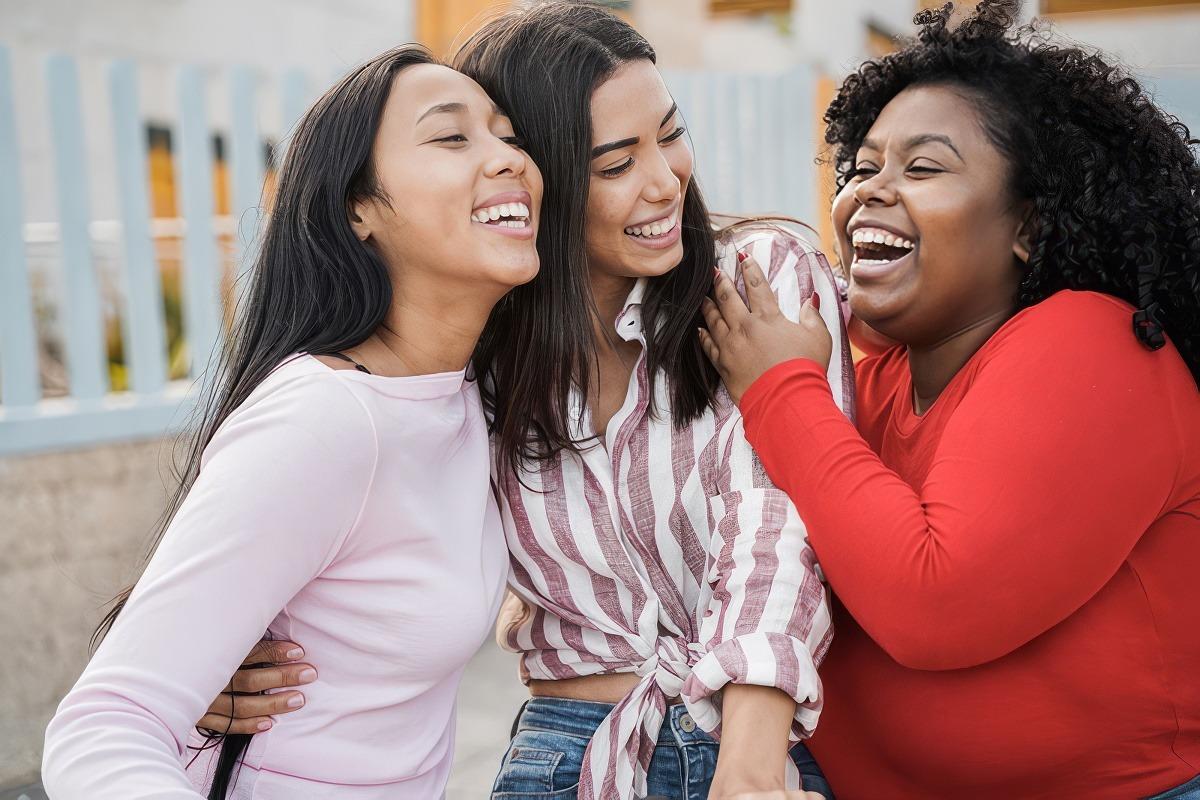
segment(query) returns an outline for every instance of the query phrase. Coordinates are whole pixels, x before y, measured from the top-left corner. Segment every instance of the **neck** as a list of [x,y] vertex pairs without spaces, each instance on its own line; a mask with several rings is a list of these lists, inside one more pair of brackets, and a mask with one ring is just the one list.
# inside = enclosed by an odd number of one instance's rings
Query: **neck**
[[613,333],[616,320],[623,309],[626,299],[636,283],[636,278],[598,274],[593,272],[590,279],[590,287],[598,315],[593,320],[596,345],[602,349],[615,349],[621,342],[615,339]]
[[392,370],[400,375],[413,376],[459,371],[466,367],[493,306],[500,297],[485,297],[478,291],[472,292],[459,287],[457,292],[416,285],[395,285],[392,307],[372,338],[379,342],[375,352],[392,364]]
[[1007,308],[987,315],[958,330],[947,337],[928,346],[909,346],[908,355],[914,394],[914,409],[919,414],[923,413],[933,404],[956,374],[978,350],[1012,315],[1012,308]]

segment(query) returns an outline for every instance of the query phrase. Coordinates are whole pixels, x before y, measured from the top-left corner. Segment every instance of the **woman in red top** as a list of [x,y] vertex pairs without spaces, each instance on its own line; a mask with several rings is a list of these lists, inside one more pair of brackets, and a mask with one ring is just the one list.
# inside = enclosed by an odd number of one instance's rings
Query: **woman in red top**
[[789,491],[839,603],[833,615],[838,633],[823,669],[826,709],[810,746],[840,798],[1073,798],[1200,797],[1200,368],[1200,171],[1185,128],[1159,110],[1126,74],[1085,52],[1012,33],[1008,4],[984,1],[974,16],[950,31],[947,10],[927,13],[918,43],[852,74],[828,111],[828,141],[836,146],[841,189],[833,212],[841,259],[849,267],[851,308],[858,321],[897,344],[858,363],[858,429],[836,408],[824,378],[829,338],[811,304],[796,325],[781,316],[757,266],[743,262],[749,309],[728,279],[719,280],[701,337],[745,416],[747,434],[776,484]]

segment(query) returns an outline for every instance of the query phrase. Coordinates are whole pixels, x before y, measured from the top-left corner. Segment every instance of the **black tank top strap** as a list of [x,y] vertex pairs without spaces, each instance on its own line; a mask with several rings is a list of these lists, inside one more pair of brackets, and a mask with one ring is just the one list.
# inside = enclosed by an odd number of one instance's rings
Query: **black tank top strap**
[[372,374],[366,367],[342,353],[335,352],[327,354],[330,356],[344,361],[353,364],[358,371],[368,374]]

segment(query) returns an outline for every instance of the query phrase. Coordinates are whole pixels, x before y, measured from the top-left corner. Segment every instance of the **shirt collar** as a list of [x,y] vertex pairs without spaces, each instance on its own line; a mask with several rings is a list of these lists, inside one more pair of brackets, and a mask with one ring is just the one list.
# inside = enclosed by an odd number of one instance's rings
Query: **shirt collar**
[[615,329],[618,335],[625,341],[641,340],[643,332],[641,312],[641,307],[648,284],[648,278],[639,278],[625,300],[623,308],[616,318]]

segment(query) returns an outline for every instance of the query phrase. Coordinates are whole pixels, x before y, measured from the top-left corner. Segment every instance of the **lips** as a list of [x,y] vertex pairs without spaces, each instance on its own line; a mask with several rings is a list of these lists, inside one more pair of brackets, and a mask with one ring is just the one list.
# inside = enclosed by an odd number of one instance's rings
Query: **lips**
[[533,233],[531,205],[532,199],[528,192],[505,192],[490,197],[472,210],[471,217],[473,223],[482,225],[495,232],[518,238],[530,238]]
[[681,209],[680,203],[676,202],[669,211],[651,219],[644,220],[624,228],[624,232],[627,237],[641,245],[653,249],[659,249],[669,247],[679,241],[681,234],[679,217]]
[[851,270],[852,275],[860,279],[867,279],[880,277],[893,271],[903,265],[916,248],[915,238],[888,226],[861,222],[849,229],[848,233],[854,252]]

